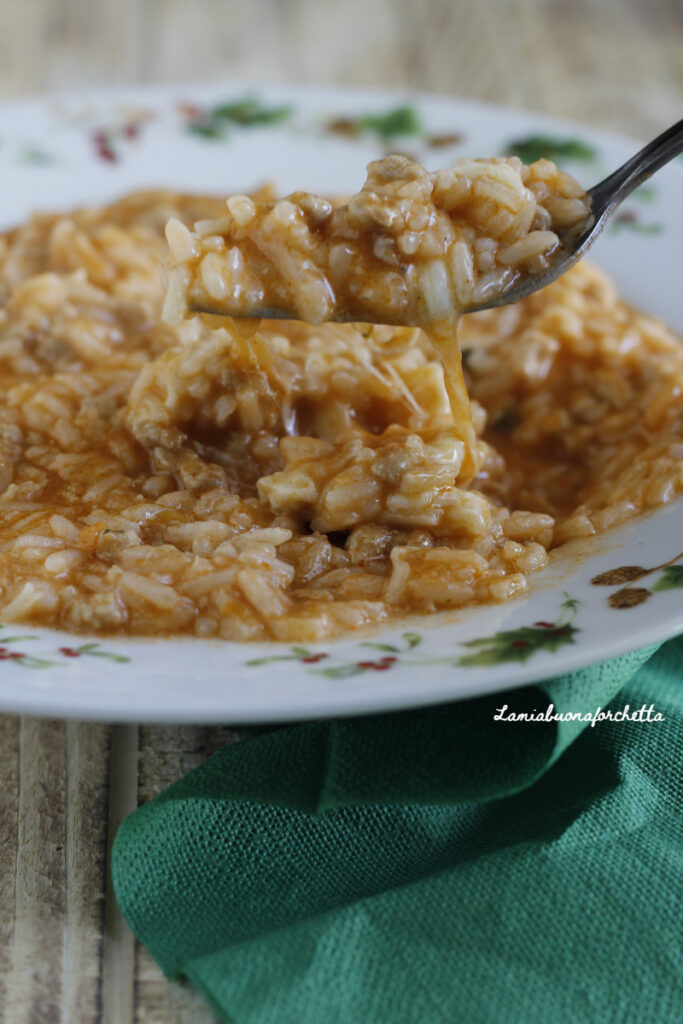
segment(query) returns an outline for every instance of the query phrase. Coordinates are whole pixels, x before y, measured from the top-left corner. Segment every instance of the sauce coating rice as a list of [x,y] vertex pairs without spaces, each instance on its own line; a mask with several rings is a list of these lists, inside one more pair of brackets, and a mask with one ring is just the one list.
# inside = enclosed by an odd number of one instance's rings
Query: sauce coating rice
[[241,640],[272,638],[289,641],[319,639],[401,615],[511,597],[524,591],[554,545],[603,530],[683,490],[683,356],[680,344],[659,321],[628,309],[604,275],[584,262],[550,287],[516,305],[463,318],[460,336],[472,406],[478,474],[470,483],[461,472],[466,447],[454,431],[442,368],[425,336],[403,329],[273,322],[254,325],[199,315],[175,328],[161,323],[162,293],[159,265],[166,251],[162,230],[171,216],[188,225],[220,217],[225,204],[216,199],[147,192],[103,208],[35,218],[0,239],[0,618],[90,632],[140,634],[187,633]]
[[249,196],[231,196],[221,219],[200,221],[191,234],[181,222],[171,219],[166,230],[171,252],[165,263],[166,300],[163,319],[178,325],[189,310],[235,316],[251,314],[260,307],[316,325],[332,320],[420,327],[428,333],[442,364],[455,435],[465,448],[458,469],[461,484],[469,483],[481,468],[456,332],[458,320],[467,308],[490,303],[524,279],[546,270],[555,253],[592,223],[589,198],[580,183],[544,158],[526,167],[517,157],[459,160],[452,167],[432,173],[405,156],[391,155],[369,164],[367,178],[361,190],[342,206],[311,193],[297,192],[283,199],[257,204]]

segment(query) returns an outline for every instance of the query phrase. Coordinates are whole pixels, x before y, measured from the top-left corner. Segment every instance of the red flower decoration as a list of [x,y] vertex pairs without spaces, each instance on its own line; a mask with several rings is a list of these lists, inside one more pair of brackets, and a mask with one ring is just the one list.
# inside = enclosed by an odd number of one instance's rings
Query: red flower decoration
[[102,130],[95,130],[92,134],[92,141],[99,159],[112,163],[117,162],[118,157],[113,147],[110,134]]
[[183,102],[178,104],[178,109],[181,114],[188,118],[195,120],[199,120],[204,114],[204,110],[196,104],[192,103]]
[[80,652],[75,650],[70,647],[62,647],[58,649],[65,657],[76,658],[81,656]]

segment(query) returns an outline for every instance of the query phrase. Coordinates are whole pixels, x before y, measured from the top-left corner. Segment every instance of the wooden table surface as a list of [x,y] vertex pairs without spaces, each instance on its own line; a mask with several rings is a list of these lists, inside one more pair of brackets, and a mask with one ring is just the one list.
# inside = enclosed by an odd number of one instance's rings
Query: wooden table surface
[[[543,111],[646,138],[681,117],[683,90],[683,2],[675,0],[413,0],[202,0],[0,0],[0,100],[56,88],[154,81],[242,80],[364,84],[432,90]],[[231,739],[223,728],[116,726],[0,716],[0,1020],[9,1024],[206,1024],[216,1020],[193,990],[166,981],[144,949],[136,944],[116,908],[107,875],[108,847],[122,818]]]

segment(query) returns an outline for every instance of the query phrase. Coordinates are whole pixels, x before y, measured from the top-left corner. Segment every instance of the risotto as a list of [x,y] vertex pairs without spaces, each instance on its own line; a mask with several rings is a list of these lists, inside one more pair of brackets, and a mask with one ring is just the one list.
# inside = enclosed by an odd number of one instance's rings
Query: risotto
[[249,196],[231,196],[221,219],[200,221],[193,235],[176,219],[166,227],[171,252],[165,266],[167,289],[164,319],[177,325],[190,309],[238,316],[260,306],[317,325],[329,320],[419,326],[426,330],[442,362],[455,433],[463,446],[458,479],[466,484],[481,470],[456,334],[458,318],[465,309],[499,298],[522,278],[547,269],[549,260],[574,233],[592,224],[589,201],[581,185],[546,159],[525,167],[517,157],[459,161],[450,168],[432,174],[406,157],[395,155],[369,164],[365,186],[345,205],[337,207],[322,197],[302,192],[258,206]]
[[[48,624],[76,631],[154,635],[182,633],[239,640],[315,640],[401,616],[508,598],[524,592],[554,546],[595,533],[670,499],[683,488],[683,354],[679,343],[660,322],[628,308],[603,273],[583,262],[554,284],[516,305],[463,317],[460,340],[471,407],[473,470],[466,467],[468,440],[455,426],[441,362],[424,332],[399,327],[271,321],[258,323],[198,315],[173,325],[162,322],[161,261],[165,255],[164,225],[173,218],[183,239],[224,237],[189,233],[192,224],[223,219],[225,204],[215,199],[158,192],[134,195],[107,207],[34,218],[0,239],[0,617],[5,621]],[[516,241],[485,232],[486,219],[467,237],[474,287],[502,268],[501,255]],[[552,199],[542,192],[523,233],[552,231]],[[458,297],[456,270],[449,267],[449,286]],[[528,259],[547,259],[551,245]]]

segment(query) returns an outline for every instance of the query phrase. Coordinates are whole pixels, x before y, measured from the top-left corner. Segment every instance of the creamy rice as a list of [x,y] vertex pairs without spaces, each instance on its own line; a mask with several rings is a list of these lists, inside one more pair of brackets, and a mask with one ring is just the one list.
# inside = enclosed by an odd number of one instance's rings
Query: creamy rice
[[603,274],[584,263],[543,291],[516,305],[463,318],[461,330],[478,468],[474,481],[463,469],[466,444],[454,428],[441,366],[424,334],[402,329],[272,322],[259,325],[199,315],[175,327],[163,324],[159,264],[165,252],[162,228],[171,216],[187,225],[220,218],[225,204],[210,198],[155,193],[132,196],[107,208],[34,219],[0,239],[0,615],[3,621],[39,622],[73,630],[136,634],[188,633],[237,639],[313,640],[406,614],[507,599],[521,593],[558,543],[603,530],[683,490],[683,358],[679,343],[659,321],[628,309]]
[[171,219],[166,231],[171,253],[165,264],[167,294],[163,319],[178,325],[190,309],[239,316],[264,307],[315,325],[329,320],[419,326],[427,332],[442,362],[455,433],[465,448],[459,465],[461,483],[469,483],[481,469],[456,334],[457,321],[464,310],[498,298],[524,278],[547,269],[551,258],[574,236],[592,223],[589,198],[579,183],[546,159],[525,167],[517,157],[458,161],[450,168],[433,173],[405,157],[396,155],[369,164],[366,182],[359,193],[335,208],[326,198],[303,192],[259,205],[247,196],[231,196],[222,219],[200,221],[192,235],[181,222]]
[[178,324],[190,309],[240,315],[263,305],[314,325],[334,319],[429,327],[454,318],[464,309],[483,303],[508,289],[525,276],[545,270],[561,244],[591,223],[590,201],[581,184],[546,159],[525,167],[517,157],[457,161],[452,167],[431,174],[410,159],[395,155],[371,163],[363,189],[345,205],[336,206],[322,197],[303,192],[259,205],[247,196],[231,196],[220,219],[199,221],[193,233],[175,219],[166,228],[171,253],[166,263],[167,282],[166,321]]

